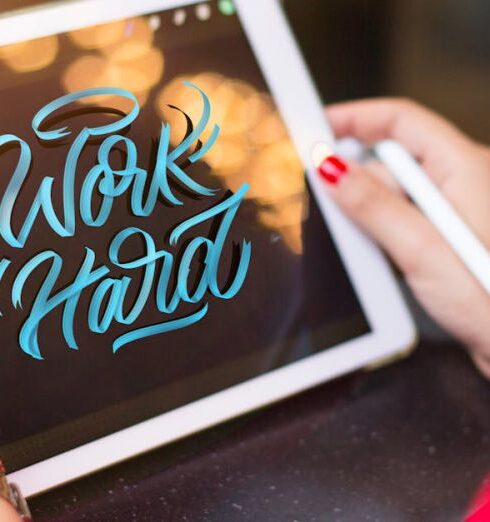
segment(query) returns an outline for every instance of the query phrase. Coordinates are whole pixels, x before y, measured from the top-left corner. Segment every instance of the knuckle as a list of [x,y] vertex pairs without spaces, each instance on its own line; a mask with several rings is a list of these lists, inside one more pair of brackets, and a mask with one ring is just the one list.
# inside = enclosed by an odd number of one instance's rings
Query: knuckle
[[486,145],[482,144],[480,146],[480,150],[483,157],[485,161],[490,175],[490,147]]
[[407,97],[394,97],[396,98],[392,98],[392,104],[396,107],[400,109],[407,110],[409,110],[419,106],[419,104],[412,99]]
[[410,98],[405,97],[392,98],[395,110],[398,114],[415,113],[422,113],[433,112],[422,104]]
[[431,230],[421,229],[406,235],[406,251],[407,253],[405,271],[411,274],[416,274],[424,271],[428,261],[438,257],[440,246],[439,242]]
[[345,203],[351,213],[360,218],[371,214],[377,210],[383,203],[384,195],[384,191],[376,184],[371,179],[361,177],[367,175],[361,174],[358,178],[358,182],[350,186],[345,198]]

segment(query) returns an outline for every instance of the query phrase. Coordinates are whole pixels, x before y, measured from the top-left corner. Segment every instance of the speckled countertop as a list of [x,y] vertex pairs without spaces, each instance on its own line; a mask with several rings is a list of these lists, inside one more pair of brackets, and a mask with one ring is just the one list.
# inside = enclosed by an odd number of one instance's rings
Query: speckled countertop
[[478,375],[462,350],[448,341],[425,341],[409,359],[370,373],[361,373],[327,384],[264,410],[123,464],[35,499],[31,503],[36,521],[117,521],[310,522],[319,521],[460,522],[471,495],[490,467],[490,385]]

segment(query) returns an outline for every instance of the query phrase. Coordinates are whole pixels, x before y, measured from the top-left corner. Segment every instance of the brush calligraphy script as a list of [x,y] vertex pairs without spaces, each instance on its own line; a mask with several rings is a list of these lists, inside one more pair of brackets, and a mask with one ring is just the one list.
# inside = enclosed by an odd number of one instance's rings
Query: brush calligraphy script
[[[233,298],[244,284],[250,261],[251,244],[244,239],[241,245],[238,261],[224,289],[218,282],[220,261],[227,237],[248,185],[244,183],[239,190],[179,224],[169,231],[162,230],[161,238],[168,232],[170,246],[177,246],[183,235],[198,225],[217,217],[221,220],[213,239],[198,235],[187,242],[178,263],[171,252],[157,247],[152,237],[143,229],[132,227],[122,228],[108,243],[109,266],[97,262],[95,252],[87,245],[81,246],[81,263],[75,279],[57,291],[64,263],[73,263],[73,259],[65,259],[54,250],[47,249],[35,255],[16,271],[10,294],[13,307],[17,309],[27,306],[23,301],[26,283],[40,269],[47,273],[34,298],[27,317],[21,327],[18,340],[21,350],[37,359],[43,359],[39,339],[39,328],[44,318],[58,307],[62,308],[61,330],[67,345],[72,349],[77,349],[74,324],[82,292],[91,286],[93,291],[88,308],[87,327],[94,333],[106,333],[114,321],[128,326],[128,331],[114,340],[112,347],[114,352],[125,345],[143,338],[189,326],[203,319],[208,311],[207,295],[223,299]],[[202,112],[199,120],[173,151],[170,146],[170,125],[162,123],[155,166],[152,173],[138,166],[137,148],[133,141],[120,133],[134,122],[140,112],[137,100],[130,92],[115,88],[95,88],[69,94],[48,103],[32,119],[32,129],[40,141],[48,145],[73,134],[68,127],[44,130],[53,114],[82,99],[98,95],[120,96],[130,100],[132,109],[115,122],[93,128],[85,127],[69,142],[62,180],[62,211],[56,211],[53,202],[53,177],[44,176],[30,207],[17,230],[13,230],[13,214],[22,197],[22,191],[32,160],[31,150],[26,141],[12,134],[0,135],[0,153],[14,146],[18,151],[18,161],[0,203],[0,237],[11,247],[22,249],[28,241],[34,223],[43,216],[52,231],[63,238],[76,235],[77,207],[80,218],[86,226],[100,228],[109,220],[115,198],[126,196],[133,216],[148,217],[155,211],[161,197],[168,204],[175,206],[183,204],[172,189],[171,178],[195,195],[212,198],[217,192],[193,180],[176,161],[197,142],[187,159],[190,164],[200,160],[213,145],[219,134],[219,127],[215,124],[209,138],[203,143],[199,139],[210,119],[210,103],[205,93],[186,81],[184,88],[195,88],[202,101]],[[97,153],[98,162],[86,173],[79,173],[78,159],[91,137],[103,138]],[[162,315],[175,314],[159,323],[131,329],[150,299]],[[144,243],[144,255],[134,259],[122,259],[121,249],[125,243],[136,237]],[[115,146],[123,146],[126,153],[123,168],[114,169],[108,160]],[[192,263],[198,255],[204,255],[204,261],[191,291],[188,281]],[[141,285],[136,297],[128,304],[127,293],[132,281],[131,270],[141,275]],[[177,318],[179,303],[195,303],[195,311]],[[7,270],[14,270],[12,259],[4,258],[0,260],[0,281]],[[79,195],[75,194],[75,175],[84,177]],[[121,277],[111,277],[111,272],[122,270],[128,274]],[[169,291],[171,276],[176,277],[175,290]],[[93,201],[96,191],[98,196],[95,212]]]

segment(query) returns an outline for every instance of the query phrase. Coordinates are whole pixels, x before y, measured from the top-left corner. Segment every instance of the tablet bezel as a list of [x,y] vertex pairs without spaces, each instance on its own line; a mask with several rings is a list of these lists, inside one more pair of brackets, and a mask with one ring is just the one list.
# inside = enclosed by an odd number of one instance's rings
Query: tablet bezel
[[[370,325],[372,332],[236,385],[232,387],[32,465],[10,474],[8,478],[19,484],[25,495],[30,496],[250,411],[346,373],[394,356],[409,349],[415,342],[416,330],[389,266],[382,254],[338,209],[328,197],[314,170],[310,157],[313,146],[319,142],[333,142],[332,133],[324,116],[320,100],[281,8],[279,0],[235,0],[239,16],[259,64],[307,171],[310,184]],[[64,4],[47,6],[0,18],[0,45],[45,36],[126,17],[152,13],[194,3],[194,0],[142,0],[138,2],[115,0],[77,0]],[[275,29],[271,39],[271,27]]]

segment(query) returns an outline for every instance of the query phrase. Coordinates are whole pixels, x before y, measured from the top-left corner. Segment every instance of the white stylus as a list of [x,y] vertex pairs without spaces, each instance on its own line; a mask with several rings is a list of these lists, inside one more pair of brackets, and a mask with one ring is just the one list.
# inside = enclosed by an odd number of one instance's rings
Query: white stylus
[[[376,144],[372,149],[378,158],[388,169],[399,184],[431,222],[470,271],[488,293],[490,293],[490,253],[442,194],[416,160],[398,143],[392,140],[384,140]],[[336,142],[335,151],[342,156],[362,162],[366,157],[366,150],[358,141],[352,138],[345,138]],[[320,165],[323,160],[334,152],[327,144],[320,143],[315,146],[312,152],[312,158],[315,166]]]
[[405,191],[441,234],[470,271],[486,290],[490,293],[490,253],[442,194],[416,160],[397,142],[390,140],[378,142],[374,147],[374,153],[387,168]]

